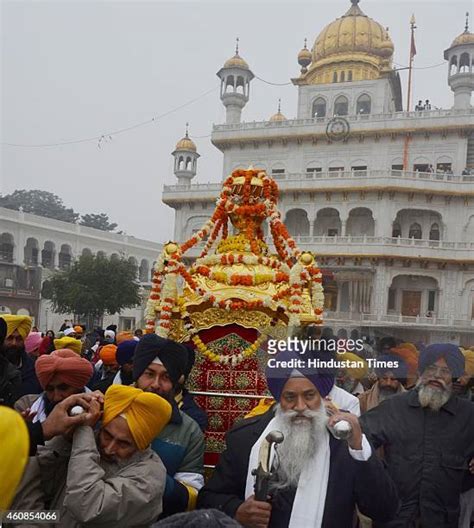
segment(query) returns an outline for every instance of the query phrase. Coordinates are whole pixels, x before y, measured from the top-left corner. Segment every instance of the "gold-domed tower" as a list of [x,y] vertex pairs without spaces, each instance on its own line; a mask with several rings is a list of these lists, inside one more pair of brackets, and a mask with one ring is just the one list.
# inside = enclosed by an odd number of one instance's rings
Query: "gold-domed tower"
[[365,14],[358,5],[360,0],[351,0],[352,5],[344,15],[327,25],[320,33],[316,39],[311,52],[311,64],[308,69],[304,66],[300,77],[294,80],[295,84],[326,84],[334,82],[359,81],[378,79],[392,73],[392,61],[394,50],[394,46],[388,34],[388,30],[379,23]]

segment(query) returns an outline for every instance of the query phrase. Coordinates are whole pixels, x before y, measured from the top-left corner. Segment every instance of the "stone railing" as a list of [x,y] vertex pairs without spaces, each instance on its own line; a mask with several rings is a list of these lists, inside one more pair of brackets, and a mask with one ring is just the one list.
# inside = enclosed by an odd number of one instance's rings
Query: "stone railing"
[[364,323],[371,323],[375,325],[402,325],[440,327],[474,328],[474,319],[463,319],[439,317],[434,313],[431,317],[425,316],[408,316],[400,314],[371,314],[355,312],[332,312],[328,311],[323,314],[323,319],[327,322],[339,322],[337,321]]
[[[434,185],[443,184],[444,189],[447,182],[454,185],[459,184],[459,189],[465,189],[474,187],[474,174],[468,175],[432,172],[405,171],[386,169],[372,169],[363,171],[340,171],[285,173],[272,176],[278,183],[281,190],[296,190],[309,186],[314,187],[313,181],[318,182],[318,186],[324,183],[328,183],[330,187],[334,186],[335,191],[345,180],[349,182],[362,181],[366,186],[373,182],[379,184],[398,184],[405,185],[409,182],[438,182]],[[191,193],[197,193],[218,195],[222,187],[221,181],[214,183],[209,183],[185,185],[164,185],[162,194],[178,193],[182,194]]]
[[474,250],[474,241],[458,242],[397,237],[384,237],[374,236],[358,235],[356,236],[294,236],[295,241],[300,244],[331,245],[345,245],[363,244],[367,246],[378,245],[382,245],[391,247],[395,246],[400,247],[410,247],[455,250]]
[[[397,122],[405,120],[444,118],[449,118],[474,115],[474,108],[468,109],[441,109],[426,111],[399,112],[375,114],[362,114],[341,116],[350,123],[362,123],[367,122],[374,123],[381,122],[385,123],[390,122]],[[213,132],[242,131],[248,130],[298,127],[312,125],[321,125],[325,126],[335,116],[327,116],[319,118],[291,119],[284,121],[273,122],[269,121],[247,122],[236,124],[217,124],[213,125]]]

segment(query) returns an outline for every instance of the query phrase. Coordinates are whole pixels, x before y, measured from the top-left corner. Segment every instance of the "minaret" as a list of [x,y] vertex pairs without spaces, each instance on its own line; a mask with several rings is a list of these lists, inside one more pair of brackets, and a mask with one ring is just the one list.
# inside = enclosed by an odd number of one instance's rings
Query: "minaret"
[[448,83],[454,93],[454,109],[466,109],[471,108],[471,97],[474,90],[474,34],[469,31],[469,13],[466,13],[466,23],[464,32],[456,38],[448,49],[444,53],[444,57],[448,62]]
[[195,143],[189,138],[188,123],[186,123],[186,132],[184,137],[177,142],[175,149],[172,153],[174,157],[174,173],[178,180],[178,185],[189,185],[192,179],[196,175],[197,169],[197,160],[200,156],[197,151]]
[[237,37],[235,55],[225,62],[224,66],[216,73],[221,81],[220,97],[226,109],[226,124],[238,124],[241,120],[241,113],[249,98],[249,92],[250,82],[254,76],[245,60],[239,54],[239,40]]

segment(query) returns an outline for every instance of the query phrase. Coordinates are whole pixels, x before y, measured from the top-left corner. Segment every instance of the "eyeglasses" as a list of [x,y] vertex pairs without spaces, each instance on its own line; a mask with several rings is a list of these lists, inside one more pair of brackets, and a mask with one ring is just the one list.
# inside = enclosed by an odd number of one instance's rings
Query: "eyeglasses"
[[436,376],[439,374],[442,377],[452,377],[452,374],[449,368],[443,367],[438,367],[434,365],[431,365],[426,368],[424,372],[426,374]]

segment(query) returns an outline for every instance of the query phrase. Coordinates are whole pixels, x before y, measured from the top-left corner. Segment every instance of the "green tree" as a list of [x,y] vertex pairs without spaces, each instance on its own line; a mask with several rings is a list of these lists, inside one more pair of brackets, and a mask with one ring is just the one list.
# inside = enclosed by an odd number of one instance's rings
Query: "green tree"
[[82,215],[80,223],[81,225],[97,229],[104,231],[112,231],[117,228],[118,224],[110,222],[108,215],[104,213],[97,214],[88,214]]
[[79,214],[74,212],[73,208],[66,208],[63,203],[62,199],[50,192],[39,190],[26,190],[16,190],[12,193],[4,196],[0,196],[0,206],[10,209],[17,210],[21,207],[24,212],[55,219],[71,223],[75,223],[79,219]]
[[101,320],[104,315],[118,313],[125,308],[129,308],[140,304],[141,300],[139,292],[140,286],[137,280],[136,266],[124,258],[118,259],[109,259],[103,256],[83,255],[75,261],[69,270],[59,271],[52,276],[43,287],[43,295],[51,301],[55,311],[59,313],[73,313],[84,318],[88,327],[92,326],[91,320]]

